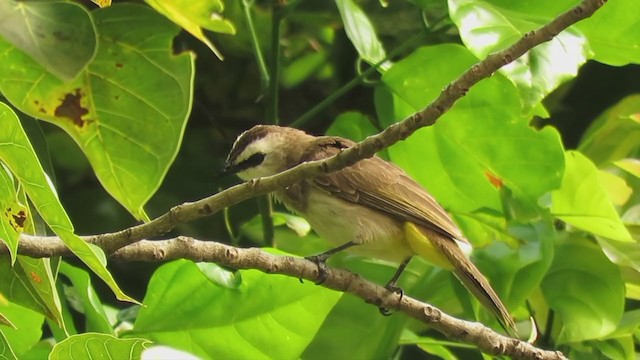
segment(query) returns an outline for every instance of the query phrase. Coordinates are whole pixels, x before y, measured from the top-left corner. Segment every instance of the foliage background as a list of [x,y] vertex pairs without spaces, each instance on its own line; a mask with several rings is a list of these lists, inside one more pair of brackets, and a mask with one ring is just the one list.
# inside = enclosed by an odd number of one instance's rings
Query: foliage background
[[[78,234],[96,234],[120,230],[135,224],[135,219],[155,218],[177,204],[206,197],[238,181],[215,178],[236,135],[257,123],[293,124],[315,134],[331,133],[359,140],[424,107],[440,90],[479,58],[502,48],[576,4],[576,0],[523,2],[457,0],[294,2],[238,1],[220,3],[175,1],[130,5],[118,2],[100,11],[93,3],[49,2],[46,12],[36,5],[8,1],[0,11],[17,11],[0,23],[0,91],[14,110],[2,110],[3,139],[16,133],[7,131],[15,111]],[[454,217],[477,248],[473,258],[499,292],[527,335],[534,317],[540,347],[560,349],[572,358],[635,359],[640,321],[638,275],[639,176],[640,45],[639,5],[632,0],[612,0],[594,18],[578,24],[549,44],[538,47],[514,65],[479,84],[435,125],[382,153],[424,184]],[[440,335],[400,315],[382,318],[375,308],[349,296],[287,278],[250,271],[232,273],[213,265],[178,261],[166,264],[109,262],[108,269],[116,281],[105,283],[76,259],[41,261],[20,257],[12,269],[9,257],[3,260],[0,313],[18,328],[1,327],[6,358],[61,358],[65,351],[78,357],[103,351],[137,357],[150,340],[206,358],[389,358],[480,358],[478,351],[443,339]],[[306,231],[304,222],[274,205],[275,238],[265,238],[258,201],[248,201],[215,216],[180,225],[170,233],[246,246],[264,246],[306,256],[326,249],[326,243]],[[401,283],[407,293],[461,317],[496,325],[450,275],[416,259]],[[68,119],[92,119],[130,139],[141,139],[143,151],[128,148],[116,138],[101,141],[145,175],[140,178],[115,170],[129,190],[110,195],[95,177],[101,151],[91,150],[91,122],[82,128]],[[44,31],[64,30],[77,35],[71,47],[26,40],[10,32],[44,13],[85,21],[47,24]],[[25,190],[46,224],[53,224],[39,204],[51,194],[33,195],[20,168],[12,165],[15,148],[7,147],[0,158],[13,175],[14,190],[5,190],[4,210],[11,203],[26,206]],[[346,267],[382,284],[393,274],[393,265],[342,255],[332,265]],[[87,114],[54,111],[78,88],[94,95]],[[279,74],[273,65],[274,21],[281,20]],[[147,305],[143,310],[114,299],[116,288]],[[42,233],[45,225],[33,211],[25,230]],[[150,169],[148,153],[161,154],[168,168]],[[56,62],[57,54],[67,51],[76,61]],[[49,288],[39,287],[32,274],[48,278]],[[85,258],[99,271],[98,252]],[[188,31],[182,31],[159,14],[167,15]],[[355,78],[356,85],[340,93]]]

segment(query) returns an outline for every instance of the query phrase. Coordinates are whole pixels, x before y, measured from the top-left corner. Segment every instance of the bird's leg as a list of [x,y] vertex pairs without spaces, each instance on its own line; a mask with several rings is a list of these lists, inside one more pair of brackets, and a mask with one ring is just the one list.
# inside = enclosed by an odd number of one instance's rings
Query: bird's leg
[[318,268],[318,278],[315,284],[319,285],[326,281],[327,274],[326,273],[326,262],[329,257],[338,252],[358,244],[353,241],[350,241],[344,244],[320,254],[306,257],[304,258],[316,264]]
[[[386,289],[392,292],[396,293],[400,295],[399,302],[401,301],[404,294],[402,289],[398,285],[397,287],[397,282],[402,273],[405,269],[412,257],[409,257],[401,263],[391,279],[385,286]],[[387,316],[391,314],[389,310],[380,306],[379,310],[382,315]]]

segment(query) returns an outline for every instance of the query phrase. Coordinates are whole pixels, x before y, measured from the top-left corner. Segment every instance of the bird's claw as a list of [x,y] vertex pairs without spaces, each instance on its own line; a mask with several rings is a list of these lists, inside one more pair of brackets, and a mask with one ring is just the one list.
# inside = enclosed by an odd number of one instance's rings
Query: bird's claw
[[326,257],[322,256],[322,253],[321,255],[317,255],[305,257],[305,259],[310,261],[317,265],[318,270],[318,274],[317,279],[315,283],[316,285],[320,285],[325,282],[327,278],[327,274]]
[[[404,295],[403,289],[399,287],[394,283],[391,282],[385,285],[385,289],[393,293],[399,294],[400,295],[398,301],[399,304]],[[390,310],[386,308],[382,307],[379,307],[379,312],[384,316],[389,316],[392,314]]]

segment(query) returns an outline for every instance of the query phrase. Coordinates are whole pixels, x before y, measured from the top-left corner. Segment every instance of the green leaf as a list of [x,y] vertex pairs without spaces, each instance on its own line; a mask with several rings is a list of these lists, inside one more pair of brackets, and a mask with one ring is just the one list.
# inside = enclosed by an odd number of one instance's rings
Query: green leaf
[[[589,49],[586,39],[579,31],[568,29],[555,36],[551,41],[539,45],[529,51],[524,55],[501,69],[500,72],[509,78],[517,87],[523,101],[525,113],[530,113],[541,100],[564,82],[575,77],[580,66],[586,62]],[[528,32],[545,24],[560,13],[545,17],[535,16],[528,12],[513,11],[509,7],[517,7],[522,5],[506,4],[507,8],[502,8],[504,1],[494,0],[449,0],[450,16],[460,31],[460,35],[467,48],[479,58],[484,58],[489,54],[503,49],[514,43]]]
[[[2,212],[0,216],[0,240],[6,244],[9,250],[12,265],[15,263],[19,238],[24,229],[28,209],[18,200],[16,190],[13,179],[7,169],[2,166],[2,157],[0,157],[0,209]],[[0,107],[0,122],[5,115],[2,112],[2,107]]]
[[18,359],[12,349],[10,344],[1,329],[0,330],[0,358],[4,360],[16,360]]
[[553,257],[553,244],[556,237],[552,221],[548,215],[533,222],[520,224],[516,222],[509,223],[507,229],[509,235],[519,240],[519,247],[510,247],[503,243],[495,243],[488,247],[474,251],[474,261],[484,275],[489,278],[494,289],[498,292],[508,308],[514,309],[524,303],[536,289],[538,289],[543,278],[551,265]]
[[91,333],[85,333],[71,336],[55,345],[49,357],[49,360],[64,360],[72,358],[85,359],[117,359],[130,360],[139,359],[142,352],[151,342],[145,339],[137,338],[120,339],[112,335]]
[[640,63],[640,19],[637,15],[640,11],[640,2],[633,0],[615,0],[607,3],[591,17],[577,23],[576,27],[587,35],[591,49],[594,53],[593,60],[616,66],[621,66],[630,63]]
[[147,219],[143,207],[159,186],[178,151],[191,106],[193,73],[193,56],[189,54],[172,55],[171,39],[179,32],[177,27],[149,8],[131,4],[119,4],[107,8],[96,10],[93,14],[99,34],[98,52],[93,62],[74,81],[63,83],[54,77],[25,54],[0,39],[0,61],[4,66],[0,67],[0,90],[12,104],[25,113],[58,125],[73,137],[88,158],[98,178],[107,191],[138,219]]
[[63,261],[61,262],[59,272],[70,280],[79,298],[85,318],[86,325],[85,328],[87,332],[98,332],[113,335],[113,330],[105,312],[104,307],[93,288],[89,274],[85,271],[75,267]]
[[[343,296],[327,317],[313,341],[305,351],[302,358],[307,360],[336,359],[352,358],[357,359],[392,358],[397,351],[398,340],[410,320],[404,316],[381,317],[376,307],[352,296]],[[451,280],[450,273],[438,270],[421,259],[415,258],[408,265],[399,281],[399,285],[407,295],[434,304],[450,314],[459,314],[458,302],[451,290]],[[346,268],[375,283],[382,284],[387,283],[397,268],[397,264],[353,256],[343,253],[334,255],[331,259],[331,265],[340,268]],[[343,339],[350,339],[346,343]]]
[[49,259],[35,259],[22,256],[18,256],[18,261],[15,265],[11,266],[10,261],[6,256],[0,256],[0,291],[9,301],[27,308],[36,311],[57,323],[60,327],[64,327],[64,322],[62,318],[60,299],[55,287],[55,280],[49,266]]
[[613,339],[609,339],[602,341],[594,341],[588,343],[599,351],[604,356],[601,358],[621,360],[632,360],[636,359],[636,353],[634,347],[633,337],[630,335]]
[[[243,280],[238,289],[231,289],[214,284],[191,261],[179,260],[161,266],[154,274],[149,284],[144,302],[146,306],[141,309],[134,326],[133,334],[150,339],[158,343],[189,352],[206,359],[215,358],[249,358],[253,359],[270,358],[298,358],[315,335],[326,316],[342,294],[306,282],[302,284],[296,279],[279,275],[268,275],[255,270],[241,270]],[[273,339],[286,339],[286,346],[273,346]]]
[[[550,127],[539,131],[530,127],[521,116],[520,102],[511,83],[499,74],[479,83],[475,86],[431,127],[418,131],[405,141],[388,148],[390,158],[429,190],[445,207],[455,212],[470,213],[477,209],[484,208],[501,211],[500,199],[497,187],[491,184],[496,180],[513,191],[514,196],[527,201],[531,207],[537,207],[537,199],[547,192],[559,186],[563,167],[562,147],[558,133]],[[420,110],[436,97],[444,87],[475,62],[475,58],[463,47],[455,45],[440,45],[421,48],[395,65],[381,78],[386,86],[376,88],[376,107],[382,126],[387,126]]]
[[368,136],[373,135],[379,132],[368,117],[360,112],[353,111],[349,111],[339,114],[326,132],[326,135],[331,136],[339,136],[358,142],[363,140]]
[[597,165],[622,159],[631,155],[640,148],[640,94],[626,97],[599,116],[590,126],[586,131],[577,149],[586,155]]
[[236,34],[235,26],[228,20],[223,18],[221,14],[224,9],[224,3],[220,0],[199,1],[185,0],[145,0],[146,3],[184,29],[206,45],[221,61],[224,57],[205,35],[201,29],[205,29],[224,34]]
[[638,178],[640,178],[640,160],[638,159],[626,158],[628,159],[622,159],[614,162],[615,165],[621,169]]
[[596,237],[602,249],[609,259],[609,260],[618,265],[622,266],[631,267],[640,273],[640,243],[636,242],[621,242],[600,237]]
[[96,33],[92,19],[85,7],[78,3],[63,1],[29,2],[9,0],[0,2],[0,13],[4,15],[0,19],[0,35],[31,57],[49,72],[64,80],[70,80],[76,77],[94,57],[96,52]]
[[[372,65],[382,61],[386,56],[384,48],[377,36],[373,25],[364,12],[353,0],[335,0],[338,9],[342,18],[346,34],[353,44],[362,59]],[[385,63],[380,66],[381,71],[385,71],[390,67],[391,63]]]
[[453,351],[449,350],[448,347],[474,348],[472,346],[444,340],[423,336],[419,336],[413,332],[405,329],[402,334],[399,344],[406,345],[412,344],[416,345],[425,352],[436,356],[444,360],[457,360],[458,358]]
[[581,153],[574,151],[566,151],[565,156],[566,170],[560,189],[552,193],[552,202],[551,211],[553,215],[561,220],[578,228],[601,236],[620,241],[632,241],[632,238],[622,222],[606,192],[600,182],[597,168]]
[[624,286],[618,267],[609,261],[597,244],[577,234],[573,234],[556,245],[554,258],[551,268],[543,280],[541,288],[547,301],[562,322],[562,326],[557,339],[558,343],[578,342],[586,340],[602,338],[615,330],[622,317],[624,306]]
[[240,272],[236,271],[232,271],[225,269],[218,265],[214,263],[199,262],[195,264],[201,272],[205,276],[214,284],[222,286],[229,289],[238,289],[242,282],[242,277]]
[[8,342],[15,353],[19,357],[33,347],[39,341],[42,336],[42,330],[44,317],[38,313],[13,303],[8,303],[0,302],[0,313],[4,314],[15,326],[15,329],[3,327],[2,331]]
[[400,333],[407,323],[407,318],[402,316],[383,317],[379,315],[379,310],[370,304],[367,304],[360,299],[352,296],[343,296],[327,317],[312,342],[304,352],[301,358],[308,360],[337,359],[359,359],[390,358],[397,349],[397,344]]
[[0,130],[0,158],[18,180],[48,226],[54,231],[76,256],[80,259],[110,287],[118,299],[135,302],[135,300],[129,297],[121,291],[112,276],[101,261],[94,248],[74,234],[73,226],[59,200],[55,191],[43,170],[25,133],[15,113],[5,103],[0,103],[0,122],[4,123]]
[[310,77],[324,66],[327,64],[328,53],[324,49],[320,49],[316,52],[305,54],[294,60],[282,69],[282,75],[280,81],[283,87],[288,88],[292,88],[298,85]]
[[607,194],[611,202],[615,206],[622,206],[628,201],[632,194],[633,190],[627,183],[623,178],[610,172],[602,170],[598,170],[598,176],[600,183]]

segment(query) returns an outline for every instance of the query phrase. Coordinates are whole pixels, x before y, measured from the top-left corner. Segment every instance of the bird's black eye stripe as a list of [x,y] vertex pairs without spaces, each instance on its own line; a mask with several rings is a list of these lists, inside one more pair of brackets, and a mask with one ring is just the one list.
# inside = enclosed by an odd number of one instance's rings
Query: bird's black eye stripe
[[252,155],[246,159],[237,164],[236,169],[237,167],[237,171],[240,171],[254,167],[260,164],[261,164],[265,157],[265,154],[259,152]]

